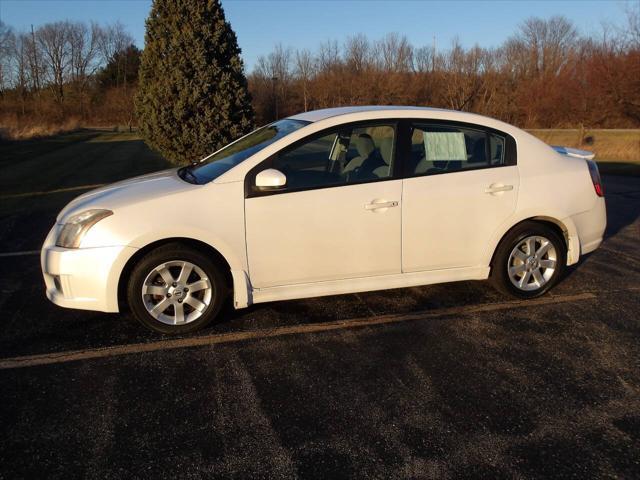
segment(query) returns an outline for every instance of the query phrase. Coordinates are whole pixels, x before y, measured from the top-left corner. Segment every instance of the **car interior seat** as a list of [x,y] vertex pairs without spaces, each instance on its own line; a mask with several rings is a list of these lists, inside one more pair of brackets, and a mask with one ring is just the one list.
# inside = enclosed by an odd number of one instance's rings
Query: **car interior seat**
[[345,174],[353,171],[360,167],[375,151],[375,145],[372,138],[369,134],[363,133],[356,137],[355,144],[358,155],[348,162],[342,173]]
[[379,152],[383,160],[384,164],[374,169],[373,172],[374,175],[379,178],[386,178],[390,176],[392,165],[392,156],[393,139],[389,137],[385,137],[380,140]]

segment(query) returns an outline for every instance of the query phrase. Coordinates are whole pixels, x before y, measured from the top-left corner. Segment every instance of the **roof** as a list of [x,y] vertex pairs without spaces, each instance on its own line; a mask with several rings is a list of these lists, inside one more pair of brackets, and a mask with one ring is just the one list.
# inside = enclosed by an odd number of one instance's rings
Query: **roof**
[[287,118],[309,122],[304,132],[310,132],[309,128],[315,123],[325,124],[325,120],[332,125],[354,121],[393,118],[421,118],[433,120],[460,122],[492,128],[504,132],[521,139],[525,133],[514,126],[493,118],[469,112],[429,107],[405,106],[351,106],[347,107],[331,108],[305,112]]
[[346,107],[330,108],[310,111],[294,115],[288,118],[299,120],[314,122],[326,119],[327,118],[354,113],[370,112],[383,110],[387,111],[391,110],[398,111],[416,110],[425,111],[451,111],[447,110],[428,107],[402,106],[350,106]]

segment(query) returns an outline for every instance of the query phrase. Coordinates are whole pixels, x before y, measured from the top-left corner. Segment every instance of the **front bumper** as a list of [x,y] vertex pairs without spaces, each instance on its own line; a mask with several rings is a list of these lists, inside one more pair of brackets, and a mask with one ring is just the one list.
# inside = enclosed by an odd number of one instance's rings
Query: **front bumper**
[[118,284],[122,270],[127,262],[137,249],[133,247],[122,246],[70,249],[58,247],[54,244],[55,239],[54,228],[48,237],[41,251],[41,265],[46,288],[46,295],[49,300],[62,307],[101,311],[106,312],[118,312]]

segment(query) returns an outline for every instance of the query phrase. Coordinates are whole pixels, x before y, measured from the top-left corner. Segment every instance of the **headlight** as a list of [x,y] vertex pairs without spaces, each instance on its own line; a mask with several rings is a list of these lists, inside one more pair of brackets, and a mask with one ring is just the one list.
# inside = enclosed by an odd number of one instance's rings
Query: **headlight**
[[91,227],[101,220],[113,214],[111,210],[95,209],[91,209],[69,217],[59,233],[56,242],[56,246],[67,248],[79,248],[84,235],[88,232]]

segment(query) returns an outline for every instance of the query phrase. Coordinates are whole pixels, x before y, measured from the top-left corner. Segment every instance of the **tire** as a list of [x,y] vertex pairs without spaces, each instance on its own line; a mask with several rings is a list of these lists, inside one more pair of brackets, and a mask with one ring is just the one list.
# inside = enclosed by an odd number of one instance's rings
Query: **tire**
[[[557,234],[555,230],[541,223],[530,221],[525,221],[515,227],[503,238],[495,252],[491,267],[491,279],[494,286],[501,292],[514,297],[524,299],[534,298],[542,295],[552,288],[561,277],[566,265],[566,246],[564,240]],[[529,249],[533,246],[534,255],[530,254]]]
[[228,294],[228,288],[221,269],[208,255],[179,243],[171,243],[159,247],[149,252],[137,262],[131,273],[127,287],[128,304],[137,320],[146,327],[157,332],[171,335],[188,333],[204,328],[217,316]]

